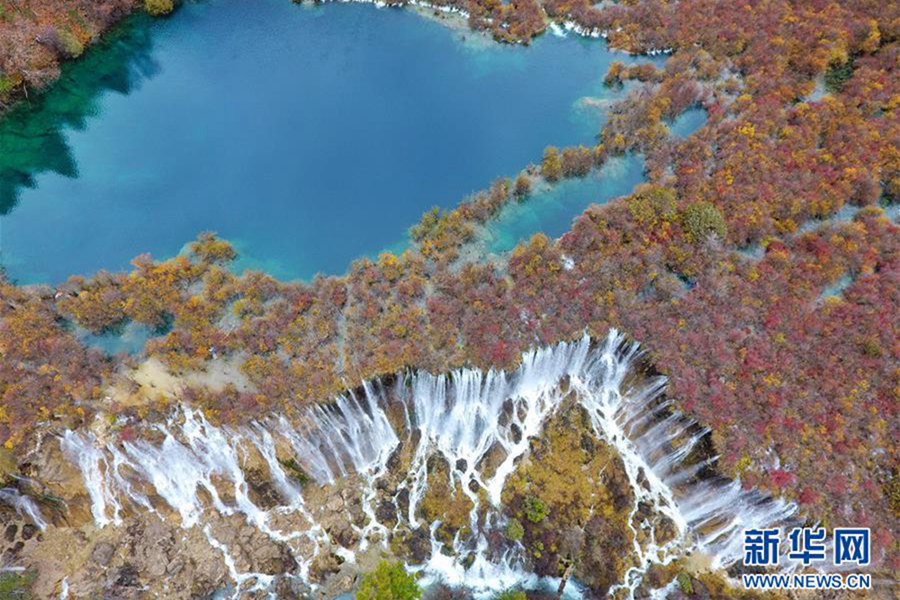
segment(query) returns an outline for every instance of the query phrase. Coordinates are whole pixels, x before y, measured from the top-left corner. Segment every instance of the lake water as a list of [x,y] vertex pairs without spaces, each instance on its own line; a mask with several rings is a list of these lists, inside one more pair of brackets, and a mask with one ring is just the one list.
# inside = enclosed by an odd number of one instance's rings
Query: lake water
[[[623,54],[609,52],[603,41],[544,35],[527,47],[501,45],[405,10],[359,5],[300,6],[286,0],[214,0],[183,4],[171,18],[156,21],[140,15],[65,70],[58,86],[0,121],[0,258],[10,277],[20,283],[57,282],[71,275],[126,268],[132,257],[147,251],[160,258],[174,255],[200,231],[213,230],[234,242],[242,256],[239,267],[261,268],[281,278],[310,278],[315,272],[340,273],[359,255],[371,255],[404,239],[408,229],[430,205],[455,206],[462,197],[539,160],[545,145],[591,144],[603,123],[603,111],[584,98],[608,100],[623,94],[603,87],[602,80],[611,60],[633,60]],[[535,212],[566,224],[592,200],[584,187],[577,202],[559,203],[565,213]],[[625,193],[641,176],[627,168],[616,193]],[[567,185],[584,186],[591,178]]]
[[136,354],[142,350],[149,339],[168,332],[164,330],[155,330],[145,325],[132,321],[126,324],[119,330],[110,331],[99,334],[94,334],[82,328],[76,327],[73,332],[77,338],[84,344],[101,350],[110,356],[121,353]]
[[509,251],[522,239],[527,239],[539,231],[551,237],[559,237],[569,230],[573,219],[592,203],[603,204],[616,197],[628,194],[637,182],[641,182],[643,175],[643,163],[636,155],[609,158],[602,168],[594,170],[585,177],[563,180],[551,186],[544,186],[534,190],[524,203],[509,203],[486,229],[485,241],[488,252],[497,253]]
[[669,126],[671,135],[680,138],[684,138],[689,136],[706,123],[708,115],[704,109],[699,107],[693,107],[686,110],[676,117],[674,121]]

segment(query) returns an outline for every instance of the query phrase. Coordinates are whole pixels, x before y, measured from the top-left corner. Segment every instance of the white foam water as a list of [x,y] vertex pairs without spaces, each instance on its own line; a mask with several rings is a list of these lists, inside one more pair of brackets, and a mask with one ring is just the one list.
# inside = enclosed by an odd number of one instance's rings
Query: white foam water
[[14,488],[0,488],[0,501],[14,508],[19,515],[28,516],[34,524],[41,530],[45,530],[47,526],[46,522],[43,518],[39,508],[35,502],[31,497],[24,495]]
[[94,519],[99,528],[110,524],[121,525],[120,512],[121,508],[116,496],[110,488],[110,478],[106,477],[108,469],[108,462],[95,435],[91,432],[83,434],[68,430],[63,435],[61,439],[61,446],[64,453],[77,462],[82,474],[85,485],[91,501],[91,508]]
[[[430,533],[431,555],[416,567],[430,580],[465,586],[479,597],[516,585],[535,586],[538,579],[526,572],[521,545],[491,549],[487,535],[505,524],[500,505],[504,484],[547,420],[570,395],[588,411],[595,434],[617,450],[635,496],[628,525],[632,529],[634,565],[610,592],[623,590],[633,598],[647,568],[697,550],[707,554],[714,568],[726,567],[740,558],[743,528],[781,526],[792,519],[797,506],[742,487],[740,482],[713,475],[715,457],[705,455],[709,431],[664,400],[665,379],[639,374],[640,350],[613,331],[598,345],[588,337],[526,352],[515,371],[461,369],[440,376],[416,371],[368,383],[328,404],[310,407],[295,422],[279,416],[238,429],[212,426],[199,412],[185,406],[157,429],[162,442],[101,442],[92,434],[65,432],[61,445],[81,470],[97,526],[120,525],[125,503],[133,510],[158,510],[141,490],[149,486],[179,517],[183,528],[202,527],[211,546],[221,553],[238,592],[271,584],[272,576],[238,572],[228,548],[212,535],[206,514],[210,509],[224,516],[237,514],[272,539],[287,543],[302,537],[309,543],[291,547],[299,568],[292,576],[308,581],[310,564],[325,548],[349,561],[373,542],[387,544],[392,531],[376,517],[377,483],[389,477],[408,495],[408,507],[395,515],[398,526],[423,527]],[[349,549],[330,537],[305,506],[302,488],[284,472],[278,452],[285,449],[319,485],[329,487],[351,475],[363,483],[358,488],[367,525],[355,528],[360,541]],[[434,473],[428,470],[434,456],[444,459],[450,490],[460,490],[472,503],[467,535],[456,533],[449,556],[437,535],[439,523],[422,523],[420,507]],[[242,454],[252,449],[260,455],[283,504],[265,511],[252,501],[243,467]],[[658,541],[654,525],[637,517],[641,504],[670,520],[676,532],[666,542]],[[390,473],[391,459],[401,447],[408,449],[409,468],[403,473]],[[291,532],[282,532],[271,525],[275,511],[301,523]],[[569,594],[579,595],[578,585],[569,585]],[[223,501],[222,486],[227,486],[229,502]]]

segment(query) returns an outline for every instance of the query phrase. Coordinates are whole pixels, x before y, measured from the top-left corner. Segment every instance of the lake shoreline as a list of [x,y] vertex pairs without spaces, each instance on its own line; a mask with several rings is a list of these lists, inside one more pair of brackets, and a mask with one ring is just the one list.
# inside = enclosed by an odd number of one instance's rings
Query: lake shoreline
[[[520,36],[501,35],[497,29],[491,30],[492,18],[483,16],[473,20],[472,14],[451,0],[445,4],[432,3],[424,0],[402,0],[396,3],[379,0],[286,0],[298,4],[321,5],[332,3],[341,4],[353,3],[371,4],[379,8],[391,8],[408,9],[424,17],[436,20],[456,31],[467,31],[499,43],[527,44],[533,39],[550,31],[557,35],[569,32],[587,38],[609,38],[608,31],[594,26],[580,24],[577,20],[554,18],[542,13],[539,26],[534,26]],[[74,54],[52,48],[49,58],[52,65],[46,74],[42,75],[39,84],[27,82],[21,74],[14,72],[0,78],[0,120],[19,103],[29,101],[29,95],[44,93],[55,84],[61,64],[77,61],[83,52],[101,41],[110,31],[137,13],[146,11],[139,1],[131,0],[128,10],[115,12],[111,18],[96,24],[89,34],[82,33],[77,37],[78,49]],[[673,50],[648,48],[639,50],[626,50],[627,54],[652,56],[669,53]],[[47,44],[39,35],[30,40],[30,44]],[[180,9],[181,3],[176,1],[173,13]],[[157,16],[162,19],[170,17],[169,13]]]
[[[344,272],[352,261],[390,247],[434,204],[451,213],[463,197],[479,195],[493,179],[538,161],[547,143],[558,143],[565,170],[577,144],[592,143],[606,115],[579,99],[599,97],[611,105],[630,91],[628,86],[604,87],[601,75],[615,58],[602,43],[546,36],[528,47],[494,43],[482,33],[470,33],[416,13],[363,5],[319,8],[272,1],[249,8],[234,2],[211,2],[185,6],[163,22],[139,16],[67,69],[64,81],[37,100],[31,110],[19,110],[0,123],[0,251],[9,276],[20,283],[61,282],[70,276],[125,269],[136,254],[170,257],[201,231],[214,231],[236,243],[242,257],[235,267],[263,270],[283,280]],[[590,202],[560,206],[564,226]],[[329,241],[349,230],[357,232],[331,251]],[[252,49],[226,61],[235,44]],[[106,237],[85,236],[95,226],[107,232]],[[424,56],[419,61],[408,55],[412,47]],[[412,87],[395,85],[394,80],[418,82]],[[262,205],[250,207],[257,195],[266,199]],[[467,90],[481,88],[480,98]],[[266,139],[263,151],[252,149]]]

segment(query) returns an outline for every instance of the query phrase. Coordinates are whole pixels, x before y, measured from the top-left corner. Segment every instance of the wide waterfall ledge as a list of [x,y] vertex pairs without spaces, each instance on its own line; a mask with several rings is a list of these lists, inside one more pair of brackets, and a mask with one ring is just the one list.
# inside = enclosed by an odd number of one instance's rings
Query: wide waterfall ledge
[[[48,529],[79,526],[79,504],[84,527],[98,533],[135,526],[168,532],[184,554],[217,556],[219,582],[235,596],[286,589],[325,597],[352,589],[355,574],[381,556],[396,556],[429,582],[467,588],[478,598],[509,588],[560,584],[572,571],[550,573],[532,535],[540,514],[531,513],[538,500],[527,499],[528,515],[522,518],[520,488],[531,480],[522,473],[549,426],[564,417],[584,429],[588,451],[613,456],[591,478],[587,490],[603,490],[620,480],[620,538],[614,582],[591,588],[576,568],[565,593],[633,597],[649,567],[699,555],[710,569],[725,568],[740,559],[745,527],[788,527],[796,521],[796,506],[719,475],[708,429],[678,410],[665,395],[666,379],[654,373],[637,345],[614,330],[602,341],[585,338],[525,352],[518,368],[510,372],[464,368],[440,375],[411,371],[368,382],[328,403],[303,408],[293,420],[279,415],[237,427],[215,426],[196,407],[182,406],[163,423],[141,423],[129,438],[104,439],[91,431],[65,431],[58,446],[78,472],[84,491],[66,498],[69,514],[61,525],[10,492],[1,496]],[[612,523],[614,510],[592,499],[587,524],[601,513]],[[66,573],[67,590],[78,585],[79,573]]]

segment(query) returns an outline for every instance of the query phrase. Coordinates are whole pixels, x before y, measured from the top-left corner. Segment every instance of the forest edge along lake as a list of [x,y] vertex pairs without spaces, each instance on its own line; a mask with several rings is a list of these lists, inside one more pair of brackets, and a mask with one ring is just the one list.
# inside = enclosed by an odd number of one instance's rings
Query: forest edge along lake
[[[282,279],[309,278],[318,272],[343,273],[352,259],[403,245],[407,229],[433,204],[450,209],[468,194],[488,187],[497,176],[513,175],[539,158],[546,145],[592,144],[605,118],[604,105],[628,91],[603,86],[603,76],[611,62],[644,60],[608,50],[604,41],[544,34],[527,46],[506,45],[412,12],[360,4],[308,6],[277,0],[250,3],[230,0],[186,4],[167,20],[135,15],[77,61],[65,65],[62,78],[48,92],[21,105],[0,122],[0,252],[8,277],[20,283],[59,282],[71,275],[123,269],[134,256],[147,252],[158,258],[172,256],[201,231],[212,230],[233,243],[241,255],[236,268],[257,268]],[[588,178],[588,193],[557,195],[569,201],[534,204],[565,225],[609,185],[621,195],[642,179],[635,162],[615,182]],[[524,220],[515,217],[512,236]]]

